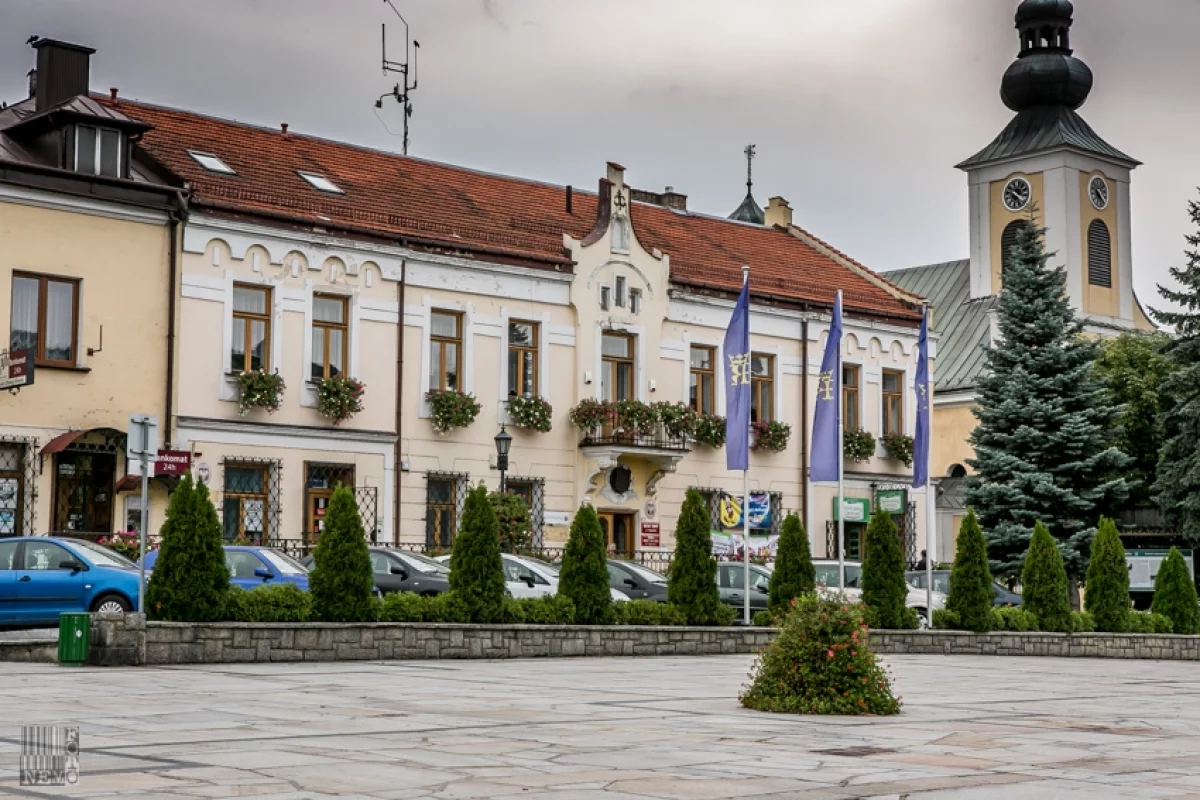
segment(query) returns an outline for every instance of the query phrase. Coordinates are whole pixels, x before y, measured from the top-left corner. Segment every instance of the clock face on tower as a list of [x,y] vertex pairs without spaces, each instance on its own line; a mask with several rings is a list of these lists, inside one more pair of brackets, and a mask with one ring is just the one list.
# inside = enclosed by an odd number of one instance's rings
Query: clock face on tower
[[1029,204],[1032,193],[1030,184],[1023,178],[1013,178],[1003,189],[1003,201],[1007,209],[1015,212],[1023,209]]
[[1109,200],[1109,191],[1107,183],[1103,178],[1097,176],[1092,178],[1089,184],[1089,196],[1092,204],[1098,210],[1102,210],[1107,207]]

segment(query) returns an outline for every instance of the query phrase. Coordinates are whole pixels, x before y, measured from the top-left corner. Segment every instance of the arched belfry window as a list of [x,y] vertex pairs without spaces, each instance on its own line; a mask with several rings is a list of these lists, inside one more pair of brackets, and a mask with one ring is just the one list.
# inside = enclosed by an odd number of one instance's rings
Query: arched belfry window
[[1087,263],[1088,267],[1088,283],[1094,286],[1112,288],[1112,256],[1111,239],[1108,227],[1103,221],[1096,219],[1089,225],[1087,237],[1088,247]]
[[1029,224],[1024,220],[1016,220],[1008,224],[1002,232],[1001,243],[1001,265],[1002,275],[1007,271],[1013,262],[1013,251],[1017,244],[1018,233],[1023,226]]

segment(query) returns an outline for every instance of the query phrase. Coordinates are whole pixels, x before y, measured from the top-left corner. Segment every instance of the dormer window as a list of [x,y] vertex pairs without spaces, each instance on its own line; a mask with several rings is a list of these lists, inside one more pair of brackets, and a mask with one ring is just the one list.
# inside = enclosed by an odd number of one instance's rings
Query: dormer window
[[116,130],[78,124],[76,128],[75,155],[75,168],[77,172],[114,177],[122,177],[121,160],[121,134]]
[[206,170],[211,172],[229,175],[236,175],[235,170],[230,167],[218,157],[214,155],[195,151],[188,151],[188,154]]
[[330,180],[320,175],[301,171],[297,171],[299,175],[312,186],[322,192],[338,194],[345,194],[342,190]]

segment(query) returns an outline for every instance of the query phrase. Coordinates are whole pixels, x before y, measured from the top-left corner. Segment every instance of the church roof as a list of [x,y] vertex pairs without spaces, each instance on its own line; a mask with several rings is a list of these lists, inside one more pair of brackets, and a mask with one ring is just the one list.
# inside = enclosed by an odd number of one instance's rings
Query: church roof
[[1003,131],[984,149],[957,165],[961,170],[992,162],[1043,152],[1067,148],[1126,163],[1132,166],[1140,163],[1103,140],[1074,110],[1062,105],[1042,105],[1021,110]]
[[765,223],[765,215],[763,210],[754,199],[752,194],[748,192],[745,198],[739,206],[728,218],[731,220],[761,225]]
[[990,343],[990,313],[996,305],[996,295],[971,300],[969,259],[886,272],[885,277],[910,293],[925,297],[931,305],[933,329],[939,335],[935,368],[935,384],[937,393],[971,390],[975,388],[986,367],[984,347]]

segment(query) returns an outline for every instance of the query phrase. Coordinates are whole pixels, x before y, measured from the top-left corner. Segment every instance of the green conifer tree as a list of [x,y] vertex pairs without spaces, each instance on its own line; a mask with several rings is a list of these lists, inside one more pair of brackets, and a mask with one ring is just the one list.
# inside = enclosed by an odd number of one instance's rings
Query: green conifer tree
[[1097,535],[1093,540],[1085,587],[1085,609],[1094,617],[1096,630],[1104,632],[1123,632],[1127,630],[1131,605],[1128,568],[1124,549],[1115,523],[1111,519],[1101,518]]
[[558,590],[558,594],[570,600],[575,606],[575,621],[580,624],[609,624],[612,620],[612,605],[606,556],[606,546],[597,514],[592,506],[584,505],[576,512],[564,554]]
[[374,576],[365,534],[353,490],[340,485],[335,490],[326,509],[324,524],[313,553],[314,566],[309,576],[310,591],[312,595],[314,617],[329,622],[363,622],[372,620],[372,600],[374,588]]
[[879,629],[904,629],[906,602],[908,589],[904,574],[905,566],[899,542],[898,530],[890,514],[879,509],[873,515],[866,531],[866,549],[862,572],[862,601],[869,610],[872,623]]
[[1178,290],[1159,286],[1160,296],[1179,307],[1178,311],[1151,309],[1156,322],[1174,328],[1174,338],[1166,347],[1165,354],[1175,371],[1163,382],[1163,390],[1171,399],[1171,406],[1164,410],[1163,418],[1166,440],[1159,457],[1155,495],[1167,523],[1182,533],[1191,544],[1200,546],[1200,202],[1189,201],[1189,216],[1198,229],[1186,237],[1188,248],[1185,252],[1186,266],[1170,268],[1170,274],[1179,285]]
[[712,554],[709,516],[704,499],[695,489],[688,489],[677,524],[675,550],[668,577],[668,601],[682,611],[689,625],[712,625],[721,618],[719,590],[716,579],[716,562]]
[[997,309],[1000,340],[986,349],[986,373],[979,381],[975,414],[979,422],[970,439],[976,456],[968,462],[977,472],[966,482],[966,501],[975,508],[987,540],[992,574],[1005,577],[1020,575],[1032,527],[1041,520],[1063,547],[1067,569],[1073,577],[1082,578],[1093,530],[1084,522],[1123,503],[1129,488],[1120,474],[1130,459],[1109,442],[1117,409],[1110,403],[1104,386],[1092,373],[1098,345],[1085,337],[1066,290],[1066,274],[1061,267],[1050,268],[1043,244],[1044,230],[1035,226],[1032,211],[1030,222],[1019,229],[1016,245],[1006,266]]
[[797,514],[789,514],[784,520],[777,549],[775,564],[770,580],[768,606],[771,611],[777,612],[786,610],[795,597],[814,591],[816,578],[808,537]]
[[477,623],[493,623],[501,621],[506,590],[503,566],[500,554],[499,527],[495,511],[489,500],[486,488],[482,484],[469,492],[465,502],[461,530],[455,540],[450,562],[450,588],[457,601],[461,603],[470,621]]
[[1040,630],[1055,632],[1070,632],[1072,628],[1071,613],[1067,575],[1059,547],[1047,527],[1039,521],[1035,525],[1024,564],[1022,576],[1024,609],[1038,617]]
[[185,476],[171,495],[164,523],[160,530],[161,543],[152,578],[148,583],[145,607],[150,619],[181,622],[206,622],[220,619],[224,611],[226,595],[229,585],[229,574],[222,545],[221,526],[204,484],[193,484],[191,476]]
[[1177,548],[1172,547],[1167,557],[1161,565],[1155,579],[1155,590],[1151,608],[1152,613],[1160,614],[1170,619],[1175,634],[1188,635],[1200,632],[1200,607],[1194,582],[1188,570],[1186,562]]
[[956,554],[950,578],[950,590],[945,608],[957,615],[961,628],[979,633],[991,631],[994,599],[993,580],[989,569],[986,545],[983,534],[973,510],[969,509],[963,522],[957,539]]

